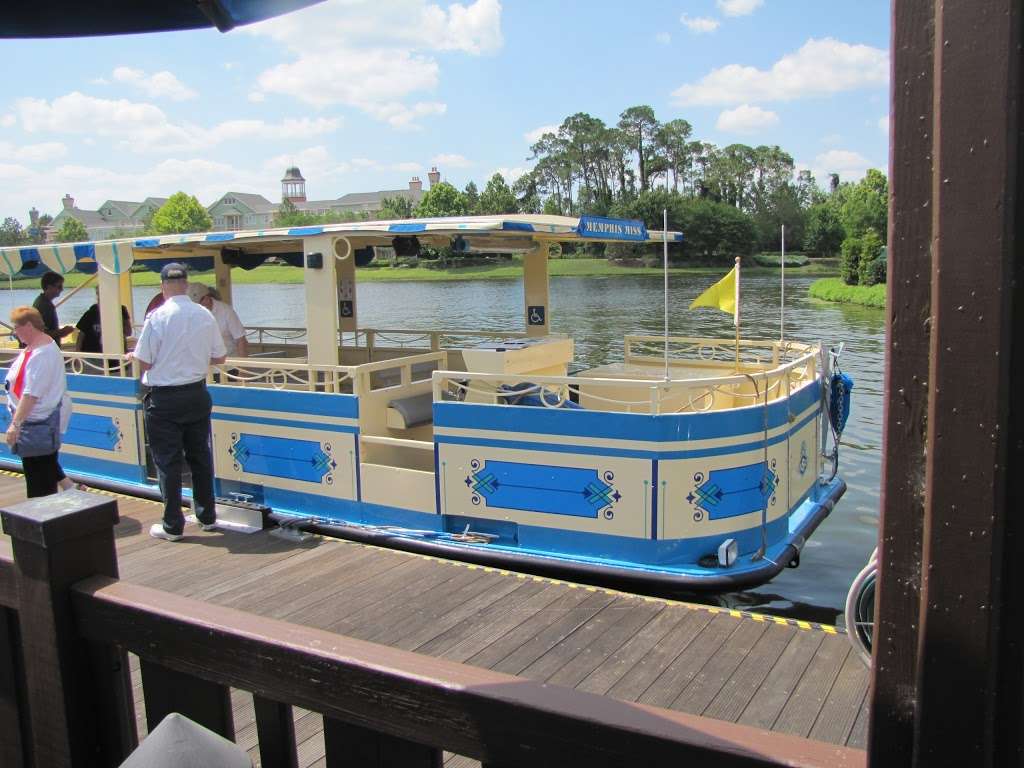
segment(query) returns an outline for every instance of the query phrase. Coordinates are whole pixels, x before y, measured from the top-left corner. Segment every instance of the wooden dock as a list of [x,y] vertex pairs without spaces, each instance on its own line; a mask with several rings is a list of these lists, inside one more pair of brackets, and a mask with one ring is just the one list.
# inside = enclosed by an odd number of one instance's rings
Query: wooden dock
[[[147,529],[159,519],[160,506],[148,501],[118,495],[121,521],[116,530],[120,579],[216,604],[404,649],[576,689],[859,748],[866,746],[868,671],[840,632],[820,625],[646,597],[324,538],[296,544],[266,534],[205,533],[189,526],[185,540],[172,544],[149,538]],[[320,715],[295,709],[299,766],[323,765],[324,749]],[[258,760],[252,696],[233,692],[236,740]],[[0,506],[23,499],[23,477],[3,471],[0,475]],[[140,695],[135,696],[139,733],[146,733]],[[466,766],[477,762],[447,754],[446,766]],[[133,656],[134,683],[139,686],[137,663]]]

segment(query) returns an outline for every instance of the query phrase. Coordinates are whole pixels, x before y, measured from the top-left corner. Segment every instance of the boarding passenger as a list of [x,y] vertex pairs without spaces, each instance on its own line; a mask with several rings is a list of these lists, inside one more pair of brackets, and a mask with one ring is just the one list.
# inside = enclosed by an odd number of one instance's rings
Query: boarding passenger
[[24,347],[10,366],[5,380],[10,418],[10,424],[5,436],[6,443],[13,453],[21,458],[28,497],[39,497],[70,489],[74,484],[65,476],[58,459],[61,437],[70,419],[71,401],[66,396],[66,378],[63,357],[55,341],[45,332],[43,319],[37,309],[30,307],[18,307],[12,311],[10,318],[15,334]]
[[64,285],[64,277],[51,271],[44,274],[41,279],[41,294],[33,301],[33,306],[41,315],[44,326],[44,332],[48,335],[59,345],[62,339],[75,330],[72,326],[60,326],[58,317],[53,300],[62,293]]
[[201,283],[189,283],[188,294],[191,299],[211,312],[217,322],[219,330],[227,352],[227,357],[246,357],[248,353],[248,346],[244,327],[234,309],[228,304],[219,300],[212,289]]
[[181,263],[169,263],[161,271],[161,284],[165,302],[147,318],[132,356],[140,363],[142,382],[150,388],[145,397],[145,421],[164,504],[163,522],[151,526],[150,536],[176,542],[183,537],[184,519],[181,506],[182,454],[191,470],[195,514],[203,530],[210,530],[216,525],[213,489],[213,465],[210,447],[211,399],[206,387],[206,379],[210,364],[223,364],[226,352],[216,322],[210,313],[192,302],[186,294],[188,285],[186,268]]
[[[76,349],[81,352],[102,353],[102,330],[99,303],[99,297],[97,288],[97,302],[90,306],[75,325],[79,332],[76,344]],[[131,321],[127,308],[122,304],[122,328],[125,339],[131,335]]]

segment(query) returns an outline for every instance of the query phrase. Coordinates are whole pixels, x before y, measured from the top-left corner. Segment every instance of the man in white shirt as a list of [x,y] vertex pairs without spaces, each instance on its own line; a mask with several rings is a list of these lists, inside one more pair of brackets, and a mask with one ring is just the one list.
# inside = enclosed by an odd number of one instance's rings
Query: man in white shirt
[[224,363],[226,351],[216,322],[210,313],[190,300],[186,294],[188,285],[186,267],[172,262],[161,269],[161,288],[166,302],[147,317],[133,354],[142,371],[142,382],[150,388],[145,398],[145,422],[164,504],[163,522],[151,526],[150,536],[170,541],[179,541],[183,536],[184,518],[181,506],[182,453],[190,466],[195,513],[203,529],[208,530],[216,524],[213,488],[213,466],[209,440],[212,402],[206,387],[206,377],[210,364]]
[[188,295],[192,301],[199,304],[211,312],[217,322],[219,330],[227,352],[227,357],[246,357],[248,353],[248,346],[244,328],[235,310],[228,304],[217,299],[206,285],[194,282],[188,284]]

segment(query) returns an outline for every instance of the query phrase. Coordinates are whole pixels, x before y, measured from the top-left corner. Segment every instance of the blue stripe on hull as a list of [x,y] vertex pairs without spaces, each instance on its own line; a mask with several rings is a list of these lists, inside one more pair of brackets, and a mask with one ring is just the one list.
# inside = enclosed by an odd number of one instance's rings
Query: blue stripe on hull
[[[573,437],[624,439],[648,442],[665,442],[712,439],[763,432],[765,425],[764,406],[754,406],[734,410],[695,414],[630,414],[590,411],[442,402],[434,402],[434,426],[464,429],[485,429],[515,433],[546,434]],[[819,402],[820,391],[818,382],[812,382],[794,394],[789,401],[776,401],[768,405],[768,430],[787,424],[790,411],[799,414]]]
[[211,385],[209,390],[215,406],[257,410],[267,413],[295,413],[350,418],[358,418],[358,400],[354,395],[331,393],[303,392]]

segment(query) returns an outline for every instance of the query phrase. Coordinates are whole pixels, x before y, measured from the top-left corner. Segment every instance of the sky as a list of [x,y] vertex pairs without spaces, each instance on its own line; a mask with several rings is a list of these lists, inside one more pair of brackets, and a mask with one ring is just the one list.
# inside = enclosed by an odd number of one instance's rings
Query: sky
[[1,41],[8,67],[17,72],[0,83],[0,217],[14,216],[26,224],[31,206],[55,216],[67,192],[80,208],[95,209],[107,199],[136,201],[186,190],[208,206],[226,192],[255,192],[278,202],[285,167],[299,165],[310,199],[335,198],[350,192],[405,188],[413,175],[425,178],[432,165],[460,189],[472,179],[481,190],[495,171],[511,182],[529,167],[530,143],[578,111],[614,124],[627,107],[647,103],[662,122],[681,117],[692,123],[693,138],[717,144],[779,145],[824,185],[830,172],[854,182],[869,168],[888,168],[889,0],[630,0],[478,0],[459,3],[424,0],[328,0],[304,10],[226,33],[208,30],[100,38]]

